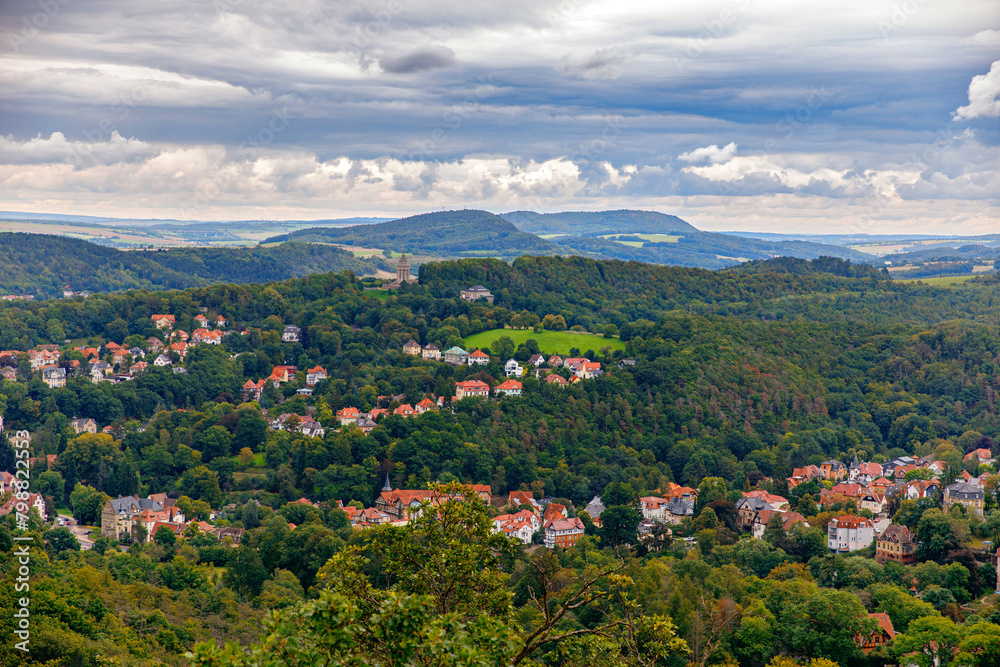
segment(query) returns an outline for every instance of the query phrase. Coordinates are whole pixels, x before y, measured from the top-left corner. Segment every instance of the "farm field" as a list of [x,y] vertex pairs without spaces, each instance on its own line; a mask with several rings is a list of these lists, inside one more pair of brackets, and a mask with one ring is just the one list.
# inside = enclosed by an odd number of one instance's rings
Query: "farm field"
[[482,347],[489,347],[494,340],[498,340],[502,336],[509,336],[517,346],[531,338],[537,341],[541,350],[546,353],[566,355],[573,348],[577,348],[583,352],[587,350],[597,350],[608,345],[614,350],[625,350],[626,343],[618,338],[607,339],[602,336],[588,333],[580,333],[569,331],[545,331],[536,333],[529,329],[494,329],[469,336],[465,339],[466,349],[470,351]]
[[907,282],[909,283],[922,282],[929,285],[947,287],[961,284],[975,277],[975,275],[966,275],[962,276],[943,276],[922,278],[904,279],[899,279],[898,282]]

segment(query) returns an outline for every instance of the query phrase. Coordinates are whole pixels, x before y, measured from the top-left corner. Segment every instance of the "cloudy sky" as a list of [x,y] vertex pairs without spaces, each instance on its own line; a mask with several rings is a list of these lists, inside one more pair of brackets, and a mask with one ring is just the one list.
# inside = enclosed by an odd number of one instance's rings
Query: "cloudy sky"
[[2,0],[0,12],[0,209],[125,217],[227,220],[392,216],[467,206],[495,211],[642,208],[677,214],[703,229],[756,231],[1000,233],[1000,4],[993,0],[703,0],[698,2],[621,0],[159,0]]

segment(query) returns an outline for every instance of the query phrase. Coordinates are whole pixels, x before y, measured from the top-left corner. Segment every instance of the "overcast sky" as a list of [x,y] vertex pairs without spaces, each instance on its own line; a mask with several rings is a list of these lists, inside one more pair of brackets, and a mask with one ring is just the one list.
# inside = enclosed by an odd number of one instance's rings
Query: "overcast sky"
[[123,217],[199,219],[310,219],[366,215],[395,216],[449,208],[552,211],[642,208],[677,214],[703,229],[751,231],[1000,233],[1000,4],[995,0],[702,0],[698,2],[618,0],[294,0],[114,0],[1,0],[0,19],[0,209]]

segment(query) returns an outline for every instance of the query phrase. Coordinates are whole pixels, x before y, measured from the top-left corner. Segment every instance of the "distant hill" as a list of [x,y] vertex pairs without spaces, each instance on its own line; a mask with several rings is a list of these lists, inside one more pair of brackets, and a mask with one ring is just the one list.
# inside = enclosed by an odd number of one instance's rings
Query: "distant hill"
[[[821,257],[834,257],[860,263],[869,262],[873,259],[870,255],[844,247],[803,241],[768,241],[715,233],[697,232],[682,235],[678,242],[644,242],[642,247],[631,246],[608,239],[591,237],[561,237],[552,240],[557,244],[569,249],[574,253],[599,259],[610,259],[631,260],[659,264],[719,269],[736,265],[742,260],[763,260],[778,256],[785,256],[803,259],[815,259]],[[643,240],[633,236],[637,242]]]
[[66,284],[76,291],[105,292],[132,288],[159,289],[175,289],[227,282],[242,283],[282,280],[322,272],[352,270],[358,275],[393,268],[382,258],[359,259],[350,253],[334,247],[292,243],[266,248],[191,248],[151,251],[122,251],[67,237],[18,233],[0,233],[0,294],[26,294],[41,298],[61,295]]
[[518,211],[502,214],[501,217],[517,226],[520,230],[536,234],[565,234],[573,236],[589,236],[616,233],[654,233],[658,234],[695,233],[700,231],[677,216],[669,215],[653,211],[645,211],[624,209],[595,212],[566,212],[542,214],[531,211]]
[[517,229],[513,224],[494,214],[479,210],[457,210],[422,214],[388,222],[337,228],[310,228],[269,238],[264,243],[287,241],[322,243],[334,243],[386,249],[403,252],[453,256],[486,255],[501,257],[514,257],[527,254],[542,255],[556,254],[560,250],[555,244]]

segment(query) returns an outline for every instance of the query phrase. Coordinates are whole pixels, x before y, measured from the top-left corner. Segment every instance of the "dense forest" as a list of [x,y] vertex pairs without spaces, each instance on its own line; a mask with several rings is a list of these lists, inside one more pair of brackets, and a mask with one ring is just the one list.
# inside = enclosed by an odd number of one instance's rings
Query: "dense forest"
[[75,292],[106,292],[130,289],[175,289],[224,282],[270,282],[322,272],[349,270],[359,275],[374,273],[378,269],[392,270],[392,266],[381,257],[362,259],[338,248],[306,244],[284,244],[274,247],[240,248],[189,248],[149,251],[123,251],[65,237],[22,233],[0,233],[0,292],[5,294],[28,295],[40,298],[59,296],[67,284]]
[[[64,387],[50,389],[21,357],[16,381],[0,382],[0,402],[8,430],[29,429],[36,458],[33,489],[90,524],[108,496],[170,492],[189,517],[219,516],[248,531],[237,548],[194,533],[118,551],[113,543],[80,553],[66,534],[37,523],[38,622],[49,649],[31,654],[31,664],[59,660],[88,665],[112,658],[123,664],[184,663],[215,665],[314,664],[319,649],[335,664],[482,664],[611,665],[871,666],[932,657],[963,666],[997,665],[1000,607],[986,594],[996,583],[996,569],[976,544],[986,538],[1000,544],[999,484],[987,487],[985,517],[940,509],[931,499],[898,502],[891,514],[921,537],[920,565],[877,564],[870,549],[839,557],[826,553],[826,521],[848,507],[817,506],[817,482],[786,488],[791,469],[831,459],[873,461],[930,454],[947,463],[946,482],[964,471],[989,477],[996,470],[963,459],[974,448],[999,453],[1000,280],[982,277],[952,288],[894,283],[881,271],[836,259],[761,261],[723,272],[564,257],[521,257],[511,264],[483,258],[424,264],[418,284],[378,295],[347,271],[261,284],[223,284],[163,292],[137,290],[85,299],[0,303],[0,349],[24,350],[42,343],[141,345],[157,332],[149,315],[169,312],[186,331],[203,308],[248,332],[188,351],[183,374],[159,367],[118,385],[73,375]],[[627,349],[572,350],[603,364],[607,374],[561,389],[527,377],[521,397],[465,400],[415,418],[386,415],[370,435],[339,426],[335,412],[350,405],[368,411],[385,395],[395,404],[454,394],[455,382],[475,378],[497,385],[508,354],[523,362],[540,348],[533,340],[516,347],[499,333],[488,366],[453,366],[402,354],[405,341],[463,346],[465,336],[514,324],[541,327],[559,317],[566,326],[621,338]],[[498,540],[485,526],[496,509],[463,502],[448,533],[436,521],[352,531],[337,501],[369,507],[387,477],[394,488],[426,488],[438,481],[489,484],[495,497],[521,490],[566,504],[585,522],[587,536],[571,549],[529,551]],[[634,502],[674,482],[699,489],[696,515],[653,543],[636,539]],[[752,487],[785,495],[810,526],[769,526],[762,540],[739,535],[734,502]],[[263,410],[313,416],[328,428],[322,438],[268,429]],[[873,629],[868,612],[887,613],[898,634],[894,646],[863,654],[854,640]],[[243,401],[242,383],[267,377],[278,363],[298,366],[297,378],[279,388],[268,385],[259,401]],[[458,290],[480,282],[494,292],[495,303],[462,301]],[[610,511],[599,529],[580,510],[599,494]],[[72,417],[93,417],[110,434],[76,434],[68,425]],[[303,397],[304,369],[325,368],[329,376]],[[300,342],[281,341],[286,323],[303,328]],[[7,548],[0,569],[12,584],[16,565]],[[11,517],[0,521],[0,547],[10,543]],[[0,442],[0,468],[10,465],[14,453]],[[0,665],[21,664],[21,655],[4,653]],[[465,561],[483,565],[475,572],[460,570]],[[430,580],[422,564],[441,565]],[[263,622],[267,608],[284,612]],[[316,506],[290,503],[305,495]],[[9,635],[10,613],[0,623]]]
[[289,241],[339,243],[364,247],[385,248],[393,251],[451,256],[487,255],[511,258],[526,254],[553,254],[559,251],[555,245],[534,235],[520,231],[509,222],[494,214],[478,210],[444,211],[413,216],[388,222],[337,228],[312,228],[270,238],[265,243]]
[[518,211],[501,214],[502,218],[514,224],[518,229],[534,234],[564,234],[570,236],[595,236],[618,233],[650,233],[654,234],[697,233],[697,229],[679,217],[656,212],[624,209],[620,210],[593,212],[565,212],[541,214],[533,211]]

